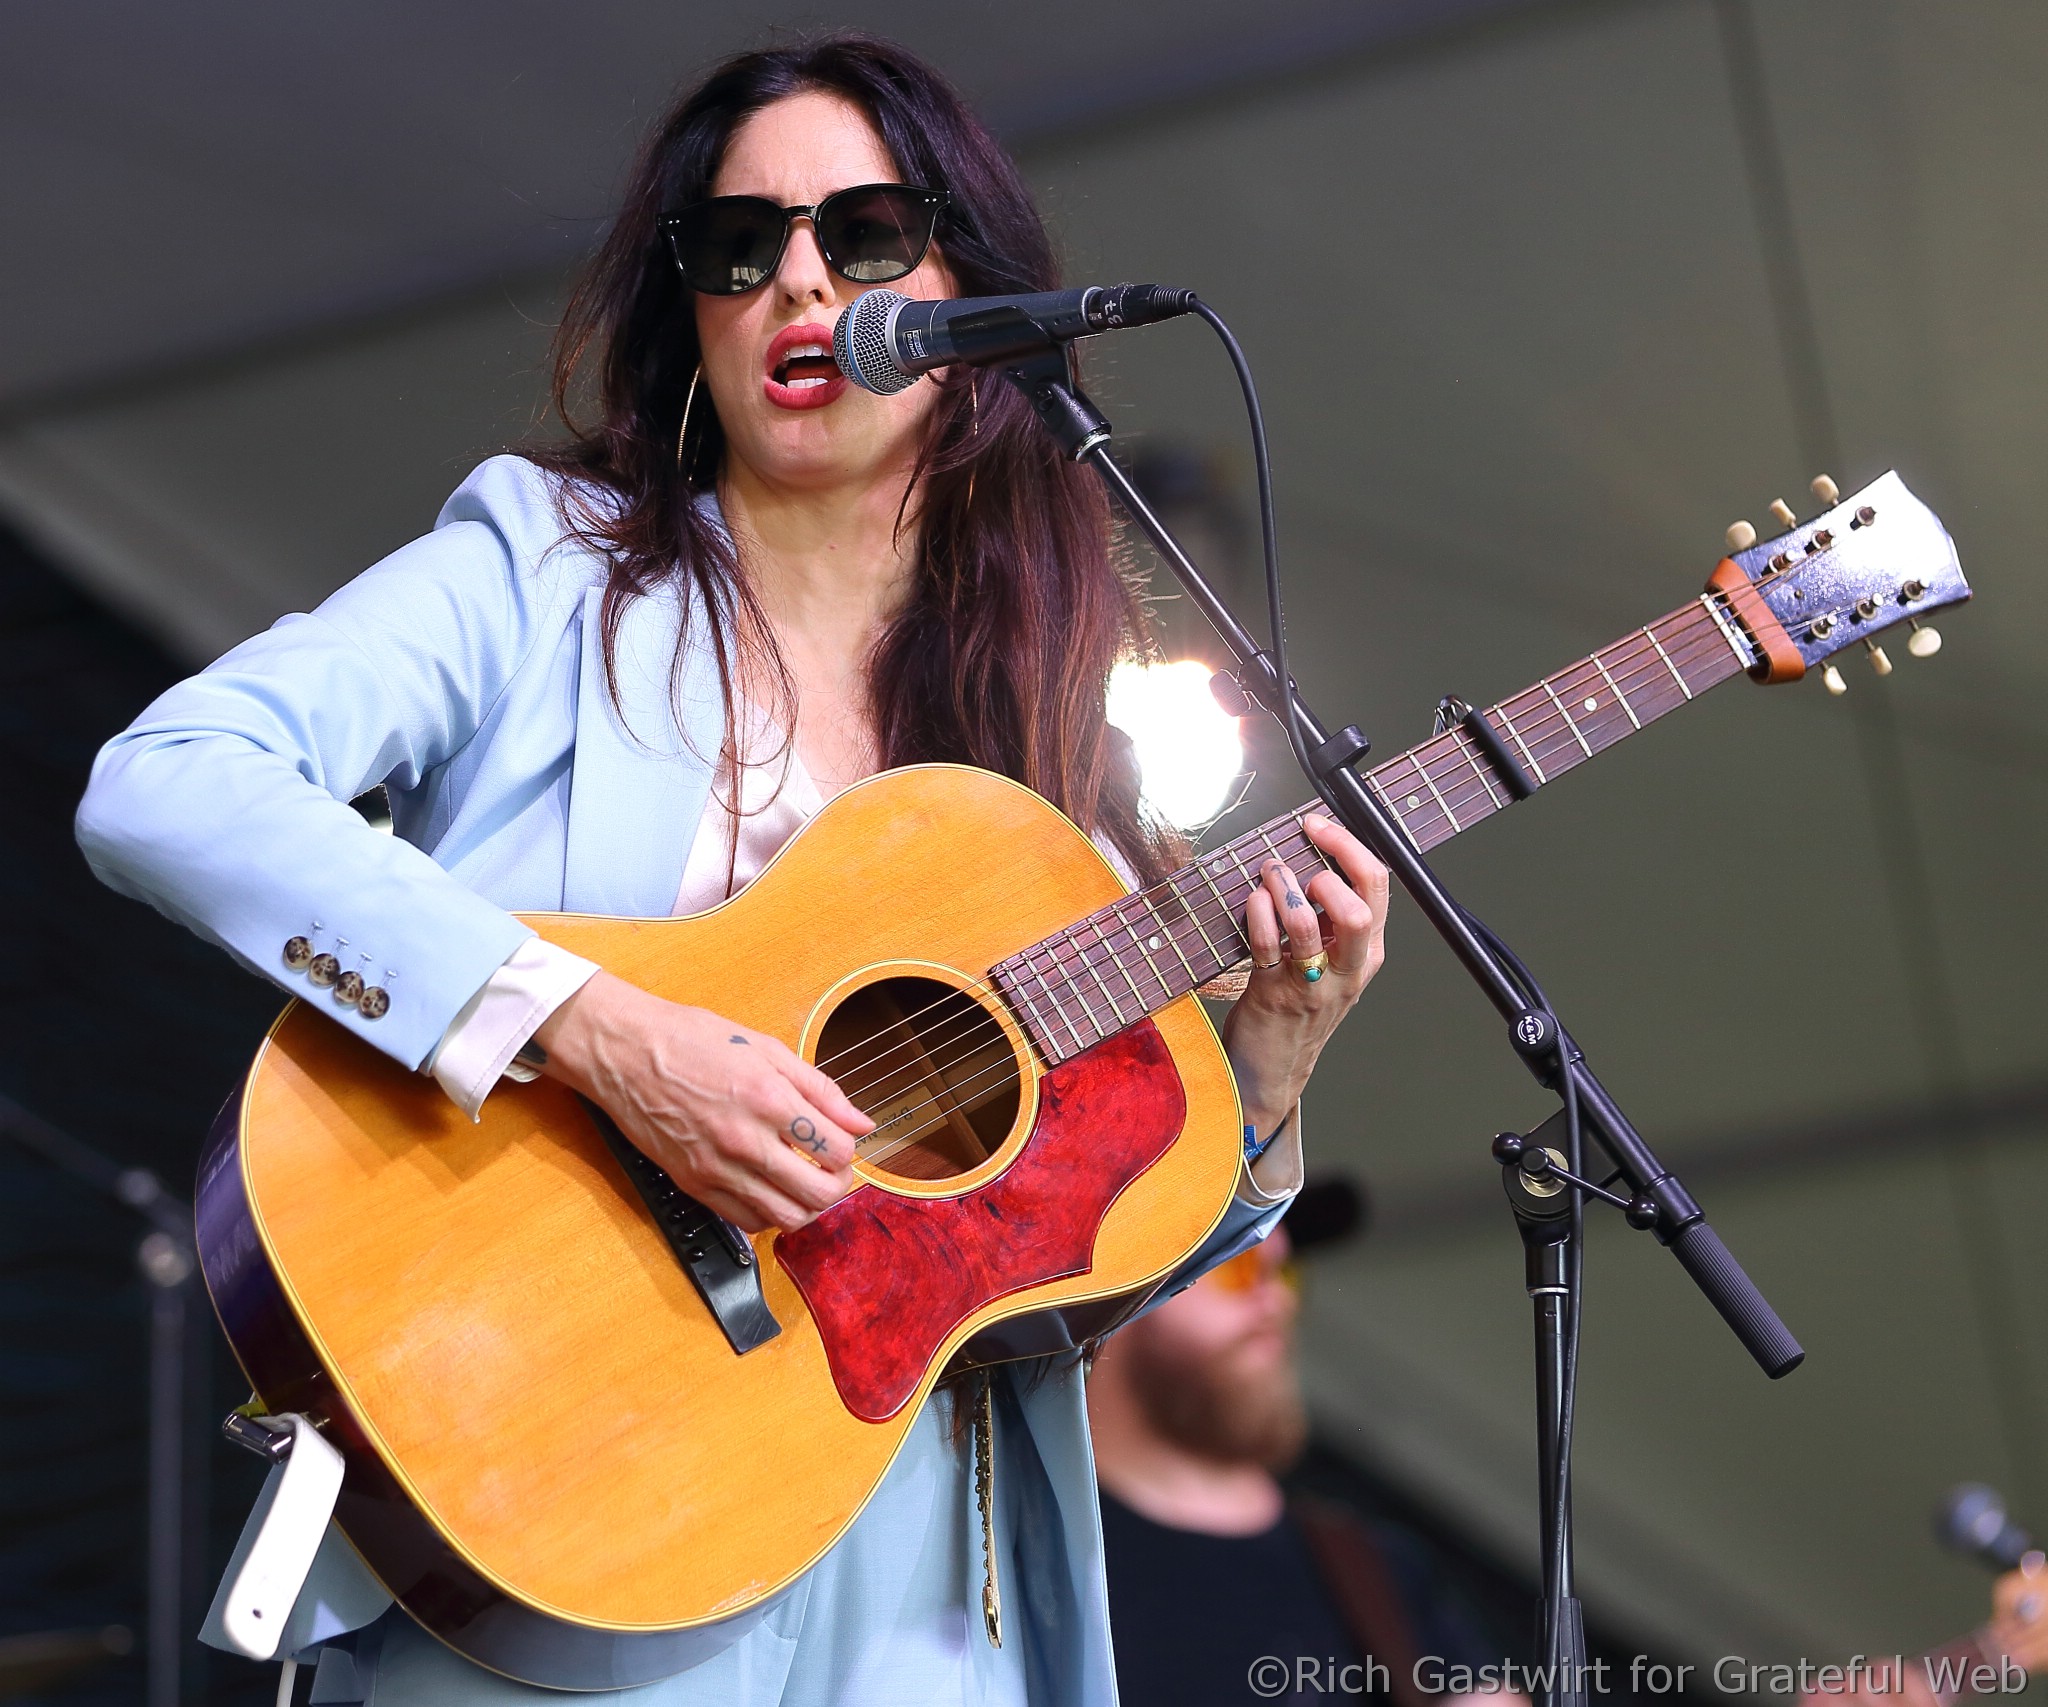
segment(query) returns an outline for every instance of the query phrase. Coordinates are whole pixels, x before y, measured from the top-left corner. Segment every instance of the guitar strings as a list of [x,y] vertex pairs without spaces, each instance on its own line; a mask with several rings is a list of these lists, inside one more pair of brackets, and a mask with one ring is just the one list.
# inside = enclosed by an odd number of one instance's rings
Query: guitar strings
[[[1554,683],[1573,672],[1591,665],[1626,708],[1627,690],[1623,683],[1634,683],[1656,675],[1660,666],[1683,682],[1683,673],[1675,668],[1681,658],[1691,663],[1704,653],[1711,654],[1727,641],[1718,624],[1711,630],[1690,630],[1683,639],[1671,635],[1671,646],[1663,646],[1651,623],[1638,631],[1642,639],[1630,638],[1570,664],[1538,683],[1547,698],[1555,695]],[[1445,733],[1452,739],[1450,752],[1431,756],[1423,751],[1433,743],[1425,743],[1375,769],[1388,772],[1405,759],[1427,784],[1454,834],[1468,822],[1459,817],[1457,808],[1478,803],[1483,796],[1488,815],[1501,807],[1485,775],[1475,767],[1480,756],[1468,746],[1464,737],[1455,729]],[[1047,995],[1059,1017],[1078,1042],[1080,1034],[1045,974],[1045,969],[1030,964],[1032,957],[1042,952],[1061,982],[1068,985],[1093,1029],[1102,1030],[1102,1018],[1094,1011],[1094,1002],[1074,969],[1081,968],[1093,975],[1120,1028],[1134,1022],[1123,1019],[1121,1005],[1100,968],[1074,936],[1083,923],[1094,927],[1101,947],[1111,947],[1111,937],[1101,929],[1100,912],[1064,932],[1076,953],[1072,968],[1061,963],[1057,950],[1044,944],[1032,945],[1022,956],[1029,972],[1047,986]],[[947,1027],[963,1024],[973,1030],[986,1015],[976,997],[983,995],[1002,995],[977,978],[967,990],[952,990],[899,1023],[906,1026],[950,1001],[959,1001],[963,1012],[940,1023],[940,1027],[926,1035],[915,1034],[891,1044],[887,1049],[840,1068],[841,1076],[850,1078],[856,1073],[874,1074],[883,1061],[909,1050],[922,1050],[934,1069],[942,1073],[959,1065],[959,1059],[949,1063],[940,1061],[934,1053]],[[1538,700],[1532,712],[1525,712],[1526,727],[1513,721],[1512,713],[1504,709],[1516,700],[1534,695],[1533,687],[1493,708],[1533,756],[1540,744],[1554,764],[1561,757],[1568,760],[1572,746],[1580,746],[1583,738],[1562,702],[1547,708]],[[1205,952],[1216,956],[1215,944],[1208,936],[1207,924],[1222,925],[1233,948],[1242,942],[1233,911],[1227,911],[1222,918],[1204,919],[1207,900],[1182,894],[1176,886],[1171,892],[1202,939]],[[1200,870],[1207,886],[1215,892],[1215,880],[1206,868],[1220,853],[1262,834],[1272,849],[1271,829],[1297,814],[1287,814],[1194,861],[1185,870]],[[1155,903],[1150,909],[1159,928],[1151,934],[1155,943],[1163,933],[1190,974],[1194,970],[1174,932],[1176,921],[1162,915]],[[1134,946],[1139,942],[1139,932],[1129,919],[1119,916],[1119,909],[1130,900],[1143,898],[1143,891],[1100,911],[1109,913]],[[855,1043],[816,1064],[822,1069],[882,1040],[882,1033]],[[1798,565],[1776,574],[1775,580],[1787,580],[1811,566],[1821,554],[1811,554]],[[1113,958],[1112,962],[1132,988],[1132,995],[1150,1010],[1124,962]],[[1695,604],[1733,606],[1729,596],[1716,592],[1704,596]],[[1366,774],[1385,802],[1392,785],[1391,776],[1382,784],[1374,772]],[[893,1116],[890,1125],[918,1109],[941,1099],[933,1098]],[[1327,870],[1327,865],[1311,842],[1306,847]],[[1172,996],[1154,966],[1153,977],[1162,984],[1162,995]],[[1621,645],[1629,648],[1623,658],[1609,658]],[[860,1088],[864,1094],[871,1094],[880,1079]],[[1440,759],[1447,767],[1441,774],[1432,766]],[[1245,898],[1256,885],[1256,880],[1245,885]],[[1307,840],[1296,831],[1286,839]],[[1775,577],[1767,576],[1758,586],[1770,584]],[[1631,717],[1631,732],[1641,726]],[[1469,779],[1462,774],[1469,769],[1475,773]],[[1673,615],[1690,613],[1686,606]],[[1289,849],[1289,857],[1304,849]],[[1234,901],[1225,903],[1226,908],[1234,908]],[[958,1036],[945,1041],[957,1044]],[[1656,621],[1670,621],[1669,615]],[[1224,900],[1219,891],[1215,899]]]
[[[1442,808],[1456,831],[1479,819],[1458,817],[1461,809],[1485,801],[1489,812],[1502,809],[1483,768],[1483,757],[1460,728],[1446,732],[1454,744],[1454,754],[1432,756],[1448,760],[1442,770],[1432,768],[1431,757],[1418,757],[1421,748],[1399,755],[1367,775],[1377,785],[1383,772],[1388,773],[1383,788],[1388,795],[1407,791],[1394,788],[1391,772],[1405,760],[1442,799]],[[1513,745],[1518,741],[1546,775],[1569,768],[1575,757],[1585,757],[1570,715],[1540,701],[1518,716],[1503,709],[1537,690],[1529,689],[1489,709],[1504,720]],[[1628,687],[1671,674],[1665,664],[1695,663],[1727,646],[1717,631],[1663,644],[1663,652],[1636,642],[1635,657],[1607,669],[1600,677],[1603,691],[1609,676],[1614,677],[1613,697],[1626,700]],[[1549,691],[1560,678],[1591,664],[1596,670],[1609,661],[1595,654],[1544,679]]]
[[[1479,755],[1458,739],[1456,756],[1437,755],[1446,768],[1437,770],[1428,756],[1418,758],[1415,752],[1400,755],[1366,776],[1386,800],[1395,789],[1390,775],[1383,782],[1377,772],[1389,772],[1405,759],[1427,781],[1454,833],[1476,819],[1462,819],[1459,809],[1478,804],[1483,798],[1489,813],[1501,807],[1481,772],[1467,778],[1463,773],[1478,763]],[[1704,653],[1709,655],[1725,641],[1717,629],[1681,640],[1673,635],[1672,644],[1659,654],[1646,629],[1643,640],[1619,643],[1632,646],[1630,661],[1617,660],[1603,674],[1603,682],[1612,678],[1614,693],[1626,699],[1627,684],[1640,681],[1683,660],[1691,663]],[[1525,713],[1522,724],[1509,723],[1533,754],[1540,752],[1554,764],[1579,744],[1575,735],[1569,737],[1570,745],[1564,745],[1571,718],[1550,707],[1535,714]],[[847,1077],[864,1072],[872,1073],[884,1060],[921,1045],[929,1052],[936,1037],[899,1039],[879,1054],[869,1053],[859,1060],[847,1061],[847,1057],[872,1048],[885,1034],[879,1034],[850,1045],[817,1063],[822,1071],[837,1067],[839,1076]],[[1094,928],[1102,946],[1111,948],[1112,964],[1132,987],[1132,996],[1145,1002],[1127,966],[1119,959],[1110,934],[1101,930],[1099,913],[1069,928],[1066,934],[1076,951],[1074,966],[1094,975],[1113,1014],[1122,1022],[1121,1005],[1100,968],[1073,936],[1084,924]],[[1205,950],[1214,955],[1216,946],[1208,936],[1209,925],[1222,925],[1234,946],[1241,939],[1236,927],[1235,907],[1244,897],[1232,897],[1226,919],[1206,915],[1210,902],[1197,894],[1191,898],[1176,887],[1173,892],[1201,936]],[[1050,986],[1046,968],[1031,965],[1032,956],[1041,951],[1050,963],[1050,970],[1079,997],[1092,1026],[1100,1027],[1100,1020],[1094,1011],[1094,1004],[1073,968],[1062,963],[1056,949],[1035,944],[1022,955],[1028,972]],[[1206,884],[1214,891],[1217,883],[1208,869],[1219,855],[1263,834],[1272,848],[1271,830],[1299,814],[1286,814],[1241,836],[1223,847],[1190,863],[1186,870],[1199,870]],[[941,997],[899,1022],[909,1027],[950,1000],[961,1000],[968,1011],[962,1016],[971,1024],[979,1008],[972,996],[992,993],[984,981],[975,979],[972,993],[956,991]],[[1131,900],[1142,898],[1143,891],[1100,911],[1112,914],[1119,929],[1129,938],[1128,946],[1136,946],[1140,933],[1129,919],[1117,916],[1118,909]],[[1185,962],[1186,954],[1173,934],[1172,922],[1163,917],[1156,905],[1150,908],[1168,940],[1173,942],[1175,954]],[[1597,668],[1606,661],[1592,655],[1555,673],[1547,682],[1590,664]],[[1064,1005],[1048,986],[1047,994],[1060,1018],[1065,1019]],[[1247,898],[1255,884],[1244,885]],[[1227,886],[1235,890],[1239,883],[1233,880]],[[1290,848],[1289,857],[1303,850]],[[1536,758],[1537,766],[1543,766],[1543,758]],[[1030,1001],[1028,990],[1022,993]]]
[[[1528,689],[1493,708],[1533,755],[1539,744],[1556,743],[1555,749],[1544,754],[1554,762],[1561,757],[1567,762],[1558,769],[1570,768],[1572,747],[1580,747],[1580,758],[1591,756],[1583,742],[1583,734],[1556,692],[1556,684],[1573,672],[1591,664],[1616,699],[1627,709],[1627,688],[1623,685],[1655,676],[1661,667],[1683,684],[1683,672],[1677,668],[1679,661],[1694,662],[1704,655],[1712,656],[1726,643],[1726,636],[1717,623],[1712,630],[1694,629],[1683,637],[1657,637],[1652,623],[1639,631],[1642,640],[1626,640],[1587,656],[1545,678],[1539,685],[1547,697],[1556,696],[1556,704],[1547,709],[1537,700],[1536,713],[1525,726],[1512,722],[1512,715],[1504,708],[1515,700],[1533,696],[1537,689]],[[863,1160],[882,1161],[946,1125],[953,1111],[963,1112],[987,1087],[982,1081],[994,1081],[1011,1072],[1013,1065],[1009,1060],[988,1064],[955,1085],[946,1086],[940,1093],[905,1107],[871,1132],[863,1142],[934,1106],[941,1111],[878,1150],[862,1156]],[[1431,769],[1430,758],[1418,756],[1433,741],[1401,755],[1375,770],[1390,770],[1404,759],[1429,783],[1433,796],[1454,835],[1468,822],[1460,819],[1447,789],[1456,791],[1458,805],[1475,803],[1483,797],[1466,781],[1450,781],[1450,771],[1441,776]],[[1269,850],[1279,854],[1270,832],[1293,817],[1297,828],[1283,836],[1283,843],[1302,842],[1327,870],[1329,863],[1298,828],[1299,813],[1314,809],[1312,804],[1249,831],[1219,849],[1192,861],[1187,869],[1199,869],[1226,851],[1259,836],[1266,840]],[[1075,966],[1092,973],[1120,1029],[1136,1021],[1124,1021],[1119,1003],[1097,963],[1090,959],[1073,934],[1085,923],[1094,926],[1102,947],[1110,947],[1110,940],[1101,930],[1099,913],[1059,934],[1067,935],[1076,951]],[[1024,960],[1043,951],[1055,973],[1070,986],[1092,1028],[1102,1029],[1102,1021],[1076,971],[1060,963],[1057,950],[1042,943],[1023,951]],[[1484,773],[1476,769],[1479,753],[1467,747],[1458,729],[1444,732],[1451,740],[1453,753],[1446,756],[1448,765],[1461,774],[1465,768],[1473,769],[1489,813],[1502,808]],[[1213,956],[1218,952],[1205,927],[1202,911],[1210,904],[1198,895],[1191,899],[1175,886],[1172,892],[1201,937],[1204,949]],[[1163,934],[1191,975],[1194,970],[1174,932],[1177,921],[1163,916],[1155,903],[1150,907],[1159,929],[1151,934],[1155,942]],[[1244,941],[1235,924],[1234,902],[1226,901],[1223,918],[1209,921],[1223,925],[1233,946]],[[1139,933],[1129,919],[1116,916],[1122,901],[1106,909],[1135,945]],[[1145,1002],[1129,971],[1119,959],[1111,961],[1130,984],[1133,996]],[[1047,987],[1055,1008],[1079,1041],[1078,1034],[1058,997]],[[961,1057],[943,1067],[933,1058],[933,1069],[940,1074],[958,1068],[967,1057]],[[1218,901],[1225,901],[1206,869],[1201,874]],[[1724,605],[1733,604],[1725,595],[1712,594],[1700,601],[1703,605],[1716,599]],[[1367,773],[1367,780],[1375,783],[1385,801],[1387,786],[1379,784],[1373,773]],[[1609,657],[1621,646],[1630,647],[1625,659]],[[1305,849],[1287,846],[1284,858],[1289,860]],[[1161,983],[1162,995],[1169,992],[1153,966],[1154,979]],[[1256,878],[1245,885],[1246,898],[1256,886]],[[1631,734],[1643,726],[1630,716]],[[1033,967],[1033,974],[1046,983],[1043,970]],[[1789,579],[1796,569],[1781,572],[1779,579]],[[944,1108],[949,1096],[955,1108]],[[1143,898],[1145,891],[1124,900]],[[1589,680],[1578,685],[1583,688],[1592,686]]]
[[[1592,663],[1597,670],[1606,661],[1604,655],[1623,645],[1632,647],[1632,660],[1642,667],[1625,671],[1625,679],[1632,681],[1655,675],[1664,660],[1660,655],[1655,663],[1642,651],[1643,642],[1632,635],[1612,646],[1595,652],[1545,678],[1535,687],[1513,696],[1495,711],[1548,687],[1570,672]],[[1770,570],[1751,585],[1759,592],[1792,583],[1831,554],[1832,547],[1819,552],[1810,552],[1797,563]],[[1711,589],[1694,601],[1694,605],[1706,608],[1710,613],[1717,609],[1740,620],[1731,594]],[[1561,720],[1555,708],[1544,707],[1536,700],[1536,727],[1544,732],[1541,738],[1550,739],[1557,735],[1559,722],[1569,725],[1572,721],[1566,713]],[[1718,622],[1713,630],[1701,631],[1697,643],[1688,633],[1686,657],[1695,659],[1703,649],[1709,653],[1717,649],[1716,642],[1725,643]],[[1692,607],[1683,607],[1633,632],[1661,644],[1663,638],[1654,634],[1658,622],[1667,622],[1676,616],[1689,615]],[[1807,613],[1806,621],[1824,615],[1837,615],[1850,608],[1852,600],[1832,608]],[[1421,763],[1415,766],[1433,781],[1440,780]],[[1615,689],[1625,700],[1626,691],[1617,680]],[[1526,743],[1533,747],[1535,741],[1518,729]],[[1412,758],[1412,753],[1399,756]]]
[[[1630,645],[1642,668],[1626,671],[1624,679],[1634,681],[1657,674],[1662,658],[1653,663],[1641,652],[1642,642],[1631,637],[1556,671],[1534,687],[1512,697],[1501,706],[1533,695],[1541,688],[1546,688],[1571,672],[1591,662],[1597,669],[1605,661],[1604,654],[1622,645]],[[1810,552],[1797,563],[1770,570],[1751,585],[1759,592],[1791,584],[1832,554],[1832,546],[1819,552]],[[1711,612],[1716,609],[1733,616],[1740,626],[1740,617],[1735,608],[1733,595],[1715,589],[1703,594],[1693,603]],[[1687,658],[1697,658],[1703,650],[1710,654],[1718,649],[1716,642],[1725,643],[1717,622],[1713,630],[1700,631],[1697,643],[1688,635]],[[1544,707],[1536,700],[1537,713],[1535,727],[1544,732],[1541,739],[1554,739],[1559,732],[1560,719],[1556,709]],[[1835,606],[1806,613],[1803,620],[1809,621],[1822,616],[1838,616],[1853,607],[1854,601],[1845,601]],[[1672,617],[1689,614],[1691,607],[1681,607],[1680,611],[1671,613],[1634,632],[1648,638],[1663,639],[1654,635],[1657,623],[1670,621]],[[1414,766],[1433,782],[1440,780],[1424,764]],[[1527,745],[1534,747],[1534,739],[1516,727]],[[1626,692],[1617,680],[1615,689],[1625,700]],[[1461,804],[1477,797],[1468,793],[1461,797]],[[1567,726],[1572,722],[1567,712],[1560,721]],[[1568,754],[1570,748],[1561,746],[1559,750]],[[1398,756],[1413,759],[1413,753]],[[1453,823],[1454,830],[1463,826]],[[1886,628],[1897,625],[1889,622]]]
[[[1422,743],[1417,749],[1397,756],[1366,775],[1381,793],[1384,801],[1393,790],[1391,774],[1382,782],[1380,773],[1389,773],[1404,760],[1431,786],[1433,793],[1441,798],[1443,809],[1454,831],[1478,819],[1463,820],[1458,810],[1484,798],[1490,812],[1501,808],[1482,773],[1467,777],[1480,757],[1455,730],[1446,733],[1454,739],[1452,753],[1421,757],[1416,756],[1431,743]],[[1546,685],[1588,665],[1602,671],[1603,682],[1612,677],[1614,693],[1625,700],[1628,692],[1624,683],[1634,684],[1657,674],[1662,667],[1667,673],[1680,657],[1691,663],[1704,653],[1709,655],[1725,641],[1717,629],[1688,635],[1683,639],[1673,635],[1672,645],[1659,652],[1652,636],[1653,623],[1638,631],[1644,638],[1637,640],[1625,640],[1603,650],[1613,653],[1619,645],[1631,648],[1627,660],[1615,659],[1616,668],[1602,669],[1606,661],[1599,653],[1591,654],[1544,679]],[[1578,745],[1578,737],[1571,734],[1568,745],[1564,739],[1573,723],[1568,714],[1538,702],[1533,710],[1524,712],[1522,723],[1513,722],[1511,713],[1501,712],[1511,730],[1533,754],[1540,749],[1552,761],[1568,756],[1572,747]],[[1299,814],[1289,814],[1236,838],[1228,845],[1192,862],[1187,870],[1200,870],[1212,889],[1215,881],[1203,867],[1219,854]],[[817,1063],[821,1070],[880,1039],[875,1037],[850,1045]],[[906,1017],[905,1024],[918,1019],[949,998],[945,997]],[[839,1069],[843,1074],[858,1071],[864,1066],[873,1066],[875,1057],[853,1063]],[[1098,971],[1076,942],[1077,959],[1091,971]],[[1056,952],[1048,952],[1048,957],[1066,982],[1066,968],[1061,966]],[[1138,933],[1128,920],[1119,918],[1117,922],[1135,941]],[[1532,688],[1503,702],[1503,706],[1534,692]],[[892,1046],[891,1053],[908,1046],[900,1042]],[[1081,927],[1077,924],[1064,933],[1069,936]],[[1115,997],[1105,989],[1114,1009]],[[1093,923],[1100,913],[1081,923]],[[1446,767],[1440,771],[1433,767],[1439,762]],[[1117,904],[1101,911],[1114,912]],[[1033,975],[1040,975],[1040,969],[1032,967]],[[1185,907],[1188,897],[1178,896]],[[1671,656],[1673,646],[1679,649],[1676,656]],[[1689,607],[1681,607],[1682,612],[1689,612]],[[1543,758],[1535,760],[1540,768]]]

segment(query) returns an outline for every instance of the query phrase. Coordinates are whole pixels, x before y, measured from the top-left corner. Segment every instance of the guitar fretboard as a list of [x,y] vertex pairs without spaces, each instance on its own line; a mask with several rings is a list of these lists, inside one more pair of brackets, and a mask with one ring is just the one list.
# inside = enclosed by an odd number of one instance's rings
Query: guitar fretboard
[[[1049,1066],[1071,1058],[1243,962],[1249,952],[1241,929],[1245,903],[1265,868],[1276,859],[1304,883],[1328,864],[1300,826],[1303,814],[1322,808],[1314,802],[1243,833],[1145,890],[1133,893],[991,968],[990,977]],[[1744,669],[1755,660],[1751,643],[1710,594],[1652,622],[1481,713],[1533,783],[1541,785]],[[1512,803],[1514,798],[1467,731],[1455,727],[1368,770],[1364,780],[1418,848],[1425,852]]]

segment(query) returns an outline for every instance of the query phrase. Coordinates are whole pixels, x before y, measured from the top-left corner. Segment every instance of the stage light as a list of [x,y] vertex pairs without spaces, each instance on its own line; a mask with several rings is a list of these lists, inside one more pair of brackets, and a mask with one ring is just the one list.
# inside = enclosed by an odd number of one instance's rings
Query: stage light
[[1196,659],[1167,663],[1126,662],[1114,667],[1108,684],[1107,719],[1131,737],[1140,771],[1142,798],[1166,821],[1186,829],[1205,823],[1225,807],[1244,766],[1238,721],[1224,712],[1209,688],[1213,667]]

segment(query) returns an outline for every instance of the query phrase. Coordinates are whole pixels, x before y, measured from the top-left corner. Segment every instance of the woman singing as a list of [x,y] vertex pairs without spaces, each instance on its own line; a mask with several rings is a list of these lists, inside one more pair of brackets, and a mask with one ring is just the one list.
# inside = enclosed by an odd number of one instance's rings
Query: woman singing
[[[1095,477],[1064,461],[1007,384],[957,369],[887,399],[847,387],[829,358],[836,317],[871,284],[927,298],[1055,288],[1053,251],[1014,165],[936,73],[899,47],[835,35],[728,61],[659,125],[559,334],[556,388],[567,437],[481,466],[450,499],[434,531],[168,693],[103,752],[78,820],[81,843],[102,878],[188,924],[323,1012],[475,1110],[501,1078],[550,1074],[597,1102],[683,1189],[745,1229],[800,1228],[853,1187],[854,1141],[872,1125],[831,1080],[778,1040],[652,994],[537,939],[513,910],[650,915],[701,911],[738,892],[826,799],[877,769],[948,760],[1007,774],[1060,807],[1140,882],[1164,875],[1179,850],[1146,820],[1103,714],[1108,669],[1141,641],[1142,612],[1118,565]],[[998,1376],[994,1511],[1007,1637],[986,1639],[970,1449],[942,1386],[871,1502],[821,1562],[762,1610],[707,1629],[695,1665],[630,1695],[651,1703],[1111,1703],[1114,1691],[1079,1358],[1010,1366]],[[1223,1031],[1257,1156],[1189,1276],[1266,1233],[1300,1176],[1292,1113],[1320,1049],[1380,965],[1386,874],[1340,827],[1311,818],[1311,836],[1339,867],[1302,889],[1276,865],[1246,907],[1254,970]],[[441,1647],[337,1547],[322,1562],[328,1621],[293,1626],[306,1642],[358,1623],[323,1662],[319,1699],[400,1707],[545,1698]],[[346,803],[382,782],[398,834],[377,835]]]

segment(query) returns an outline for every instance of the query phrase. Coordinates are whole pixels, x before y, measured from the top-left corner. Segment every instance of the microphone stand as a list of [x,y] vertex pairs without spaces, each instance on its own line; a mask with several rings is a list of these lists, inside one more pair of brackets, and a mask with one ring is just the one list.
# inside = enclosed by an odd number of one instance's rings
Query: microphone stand
[[[1066,345],[998,364],[1070,459],[1091,466],[1120,505],[1141,528],[1233,655],[1239,688],[1285,725],[1289,699],[1307,742],[1305,772],[1332,814],[1386,864],[1507,1024],[1511,1044],[1540,1083],[1560,1095],[1569,1156],[1508,1133],[1495,1142],[1528,1249],[1529,1285],[1537,1316],[1546,1645],[1553,1707],[1577,1707],[1585,1701],[1582,1636],[1572,1591],[1569,1484],[1572,1315],[1580,1203],[1590,1196],[1625,1208],[1630,1225],[1655,1231],[1769,1378],[1783,1377],[1802,1361],[1805,1353],[1705,1219],[1701,1207],[1634,1128],[1552,1012],[1517,956],[1454,898],[1354,767],[1371,745],[1354,725],[1330,734],[1290,681],[1283,686],[1272,660],[1216,593],[1108,451],[1112,426],[1079,388]],[[1552,1208],[1531,1235],[1511,1176],[1550,1180],[1557,1201],[1574,1206],[1561,1233]],[[1582,1177],[1577,1143],[1582,1122],[1615,1164],[1607,1185]],[[1625,1181],[1626,1198],[1606,1188]]]

